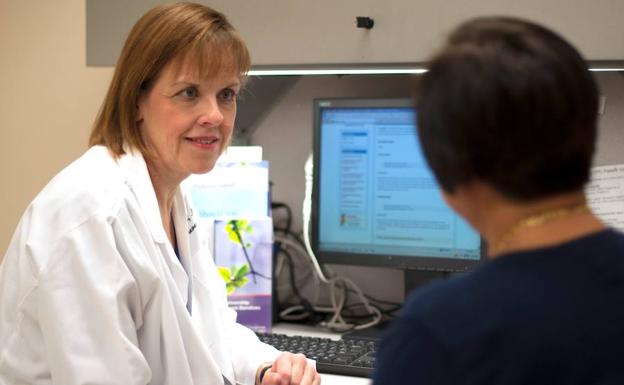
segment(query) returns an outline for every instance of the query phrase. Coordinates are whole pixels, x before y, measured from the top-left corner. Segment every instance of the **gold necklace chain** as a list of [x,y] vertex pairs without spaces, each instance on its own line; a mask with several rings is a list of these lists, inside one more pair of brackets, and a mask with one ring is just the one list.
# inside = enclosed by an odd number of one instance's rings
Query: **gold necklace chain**
[[573,215],[590,212],[590,209],[585,201],[583,203],[551,210],[527,217],[516,223],[500,237],[497,241],[493,242],[490,248],[490,254],[499,251],[509,244],[509,243],[517,234],[520,231],[528,228],[535,227],[554,220]]

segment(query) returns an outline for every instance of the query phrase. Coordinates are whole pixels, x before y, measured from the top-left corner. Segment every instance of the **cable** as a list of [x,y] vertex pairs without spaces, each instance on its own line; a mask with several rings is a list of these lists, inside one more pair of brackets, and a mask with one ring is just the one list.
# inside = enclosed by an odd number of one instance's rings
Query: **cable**
[[302,211],[303,217],[303,234],[304,244],[309,257],[318,274],[320,279],[325,283],[330,283],[330,279],[326,278],[319,264],[311,247],[309,236],[309,223],[311,215],[312,207],[313,170],[313,156],[311,153],[306,161],[304,168],[305,176],[305,192]]
[[[283,249],[285,247],[290,248],[307,261],[309,258],[307,253],[303,247],[297,242],[293,241],[286,237],[275,234],[275,241],[280,243]],[[317,303],[319,295],[320,295],[319,278],[316,274],[312,274],[314,289],[314,296],[311,302],[313,304]],[[310,271],[314,272],[314,268]],[[300,282],[304,282],[301,279]]]
[[289,276],[290,286],[292,291],[303,305],[305,301],[309,306],[309,302],[302,297],[297,287],[295,280],[294,264],[293,259],[289,252],[282,248],[281,252],[285,255],[288,262],[289,270]]
[[[276,229],[275,242],[279,244],[281,250],[285,252],[284,257],[288,257],[291,289],[301,303],[286,308],[280,311],[279,315],[282,319],[291,320],[298,320],[313,319],[316,313],[331,315],[328,320],[320,322],[320,326],[337,331],[344,331],[369,327],[379,323],[383,317],[382,311],[376,306],[372,306],[367,298],[352,280],[334,273],[330,268],[326,267],[327,274],[318,262],[311,247],[309,229],[312,207],[312,182],[313,159],[310,154],[305,165],[305,192],[302,209],[303,217],[303,225],[302,238],[290,231],[291,223],[290,219],[292,214],[289,207],[282,203],[273,203],[271,207],[287,209],[287,221],[285,229]],[[300,255],[311,265],[311,269],[314,287],[313,301],[308,302],[294,285],[303,282],[301,278],[294,283],[294,255]],[[348,322],[346,318],[353,319],[357,317],[342,316],[343,311],[350,312],[353,306],[361,306],[365,308],[368,314],[357,318],[373,318],[370,322],[359,324]],[[330,306],[317,306],[321,282],[327,285],[329,290]],[[348,305],[350,292],[355,293],[360,300],[354,305]],[[276,271],[282,272],[283,264],[278,259]]]
[[[304,168],[305,176],[305,192],[302,209],[303,219],[303,238],[308,257],[315,269],[321,281],[329,285],[330,293],[330,297],[334,311],[334,315],[326,325],[330,328],[337,329],[349,328],[360,329],[372,326],[380,322],[382,318],[381,312],[377,309],[372,307],[359,288],[353,281],[345,277],[335,276],[328,279],[323,272],[311,247],[309,235],[309,225],[311,216],[312,206],[313,174],[313,154],[310,154],[306,161]],[[345,289],[350,286],[355,290],[363,304],[370,313],[374,313],[375,317],[371,322],[360,325],[354,325],[345,321],[341,315],[341,313],[346,301],[346,290],[338,299],[335,288],[339,284],[343,284]]]

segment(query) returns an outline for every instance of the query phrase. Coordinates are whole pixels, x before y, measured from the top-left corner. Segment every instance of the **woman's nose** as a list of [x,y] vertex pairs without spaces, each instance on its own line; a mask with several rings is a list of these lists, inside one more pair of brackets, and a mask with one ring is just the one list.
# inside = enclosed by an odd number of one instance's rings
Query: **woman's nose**
[[224,117],[220,109],[219,103],[217,102],[216,98],[209,98],[200,106],[201,110],[201,113],[198,120],[198,123],[203,126],[217,126],[221,124],[224,118]]

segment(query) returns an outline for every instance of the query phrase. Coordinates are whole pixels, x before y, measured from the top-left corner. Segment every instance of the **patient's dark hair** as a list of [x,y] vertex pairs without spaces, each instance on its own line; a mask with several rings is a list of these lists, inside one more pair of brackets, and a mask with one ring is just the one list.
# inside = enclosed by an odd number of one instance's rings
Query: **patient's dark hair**
[[430,62],[429,71],[417,81],[416,91],[417,125],[425,156],[443,190],[452,193],[456,186],[476,180],[485,182],[507,197],[519,201],[529,201],[556,194],[580,189],[588,181],[597,130],[598,93],[596,84],[582,56],[559,35],[541,26],[522,20],[500,17],[474,19],[463,24],[453,31],[443,48]]

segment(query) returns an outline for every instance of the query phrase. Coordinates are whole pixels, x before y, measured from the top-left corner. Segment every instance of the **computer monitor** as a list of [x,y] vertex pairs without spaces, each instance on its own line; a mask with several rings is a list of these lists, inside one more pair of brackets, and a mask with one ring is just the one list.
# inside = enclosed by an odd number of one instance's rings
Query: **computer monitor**
[[466,271],[480,262],[484,254],[483,242],[479,234],[445,204],[435,179],[423,156],[415,127],[415,112],[409,99],[323,99],[314,101],[314,153],[312,215],[311,220],[312,248],[321,263],[401,268],[406,271],[406,292],[421,281],[451,272]]

